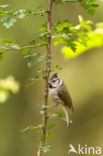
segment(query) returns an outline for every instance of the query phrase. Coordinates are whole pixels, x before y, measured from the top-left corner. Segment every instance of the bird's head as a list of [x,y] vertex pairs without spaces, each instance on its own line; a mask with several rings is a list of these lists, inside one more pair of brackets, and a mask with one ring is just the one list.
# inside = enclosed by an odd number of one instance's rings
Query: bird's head
[[62,83],[62,80],[58,77],[57,73],[56,73],[52,75],[49,80],[48,85],[49,88],[55,88],[59,87]]

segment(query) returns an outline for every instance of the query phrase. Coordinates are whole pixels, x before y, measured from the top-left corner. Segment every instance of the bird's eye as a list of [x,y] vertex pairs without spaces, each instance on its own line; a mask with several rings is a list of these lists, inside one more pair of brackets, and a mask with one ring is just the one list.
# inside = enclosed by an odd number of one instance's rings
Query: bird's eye
[[55,82],[55,80],[52,81]]

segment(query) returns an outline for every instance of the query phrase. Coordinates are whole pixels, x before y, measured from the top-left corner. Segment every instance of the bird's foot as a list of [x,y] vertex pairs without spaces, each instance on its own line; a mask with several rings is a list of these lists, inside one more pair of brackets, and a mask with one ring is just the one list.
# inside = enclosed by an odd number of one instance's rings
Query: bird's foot
[[53,108],[59,105],[57,104],[49,106],[47,106],[43,105],[42,108],[44,110],[51,108]]
[[44,110],[45,110],[49,107],[44,105],[43,105],[42,108]]

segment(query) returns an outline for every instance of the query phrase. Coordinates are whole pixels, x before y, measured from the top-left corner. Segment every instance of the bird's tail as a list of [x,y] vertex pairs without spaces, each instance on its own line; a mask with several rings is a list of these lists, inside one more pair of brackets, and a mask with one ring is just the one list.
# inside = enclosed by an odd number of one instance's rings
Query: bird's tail
[[64,105],[63,106],[63,110],[65,114],[66,118],[67,126],[69,129],[70,125],[69,112],[68,107]]

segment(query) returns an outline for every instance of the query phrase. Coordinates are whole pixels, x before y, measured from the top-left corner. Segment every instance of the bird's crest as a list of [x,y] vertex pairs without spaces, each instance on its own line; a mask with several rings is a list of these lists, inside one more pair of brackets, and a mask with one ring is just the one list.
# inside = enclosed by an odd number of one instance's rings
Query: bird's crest
[[50,80],[51,80],[58,77],[57,73],[53,74],[50,78]]

